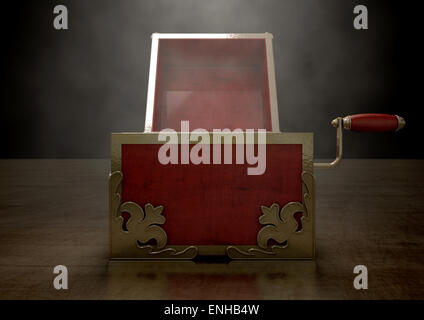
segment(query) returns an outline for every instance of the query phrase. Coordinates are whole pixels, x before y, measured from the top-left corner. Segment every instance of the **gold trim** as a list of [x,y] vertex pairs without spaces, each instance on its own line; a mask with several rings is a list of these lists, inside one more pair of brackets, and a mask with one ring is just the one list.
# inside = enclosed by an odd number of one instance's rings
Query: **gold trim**
[[351,116],[345,116],[343,119],[343,128],[346,130],[350,131],[351,129],[352,121]]
[[[243,250],[237,246],[228,246],[226,250],[228,256],[233,259],[248,259],[246,258],[257,259],[270,258],[277,259],[286,258],[284,250],[290,246],[292,237],[297,235],[301,235],[306,226],[302,224],[302,229],[297,232],[298,224],[293,214],[301,212],[302,216],[301,221],[308,222],[311,215],[314,210],[314,177],[311,173],[302,172],[302,182],[307,191],[303,193],[302,202],[291,202],[283,206],[281,210],[279,205],[275,203],[268,207],[264,206],[260,207],[263,214],[259,217],[259,221],[263,226],[257,234],[257,247],[248,248]],[[276,241],[278,245],[269,246],[268,243],[271,239]]]
[[140,249],[145,250],[145,254],[150,256],[148,258],[155,259],[192,259],[196,257],[198,253],[198,248],[195,246],[188,246],[178,251],[178,249],[172,247],[166,248],[162,250],[153,251],[154,248],[151,246],[138,246]]
[[254,247],[250,248],[245,251],[236,246],[229,246],[225,249],[227,254],[230,258],[235,260],[240,259],[246,259],[250,258],[255,259],[260,259],[269,258],[272,256],[276,256],[279,254],[279,250],[285,249],[288,246],[279,246],[273,245],[270,250],[265,250]]
[[119,210],[121,203],[121,189],[120,189],[123,176],[121,172],[117,171],[118,172],[114,172],[109,175],[109,206],[111,214],[113,218],[117,218],[120,216],[119,212],[121,211]]
[[406,124],[405,120],[403,120],[405,119],[397,115],[395,115],[398,121],[398,126],[396,130],[397,131],[398,131],[404,128]]
[[[111,220],[111,254],[112,258],[116,258],[114,253],[116,243],[120,248],[123,246],[130,250],[135,248],[139,249],[136,255],[136,259],[149,258],[157,259],[161,258],[182,259],[192,259],[197,255],[198,251],[197,247],[189,246],[179,251],[171,247],[167,247],[167,236],[165,231],[159,226],[165,223],[166,219],[162,214],[164,207],[160,206],[155,207],[149,203],[145,204],[144,211],[137,203],[129,201],[121,204],[121,184],[123,177],[122,171],[113,171],[109,177],[109,192]],[[125,225],[125,231],[123,227],[124,220],[121,213],[129,213],[130,217]],[[156,245],[147,245],[151,240],[155,241]],[[119,239],[113,239],[118,236]]]

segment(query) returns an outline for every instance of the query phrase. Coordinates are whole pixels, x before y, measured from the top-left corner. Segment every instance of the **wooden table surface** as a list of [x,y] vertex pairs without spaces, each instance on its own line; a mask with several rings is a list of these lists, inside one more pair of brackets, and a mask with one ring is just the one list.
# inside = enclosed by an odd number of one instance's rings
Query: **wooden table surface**
[[[424,299],[424,160],[343,160],[338,168],[316,170],[316,215],[317,259],[309,261],[198,261],[140,261],[108,262],[108,182],[109,160],[0,160],[0,299],[266,299]],[[67,266],[69,271],[69,290],[58,290],[53,288],[53,267],[60,264]],[[367,265],[369,275],[369,289],[358,291],[353,288],[354,265]]]

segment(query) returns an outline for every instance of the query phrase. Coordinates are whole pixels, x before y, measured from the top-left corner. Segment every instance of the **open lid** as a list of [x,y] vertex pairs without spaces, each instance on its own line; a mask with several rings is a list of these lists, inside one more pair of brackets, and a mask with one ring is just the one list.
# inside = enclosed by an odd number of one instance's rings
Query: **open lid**
[[145,132],[158,131],[168,128],[181,132],[181,121],[189,121],[190,130],[201,128],[210,131],[214,129],[265,129],[269,131],[279,132],[279,126],[272,44],[272,35],[268,33],[260,34],[164,34],[154,33],[152,37],[152,45],[145,127]]

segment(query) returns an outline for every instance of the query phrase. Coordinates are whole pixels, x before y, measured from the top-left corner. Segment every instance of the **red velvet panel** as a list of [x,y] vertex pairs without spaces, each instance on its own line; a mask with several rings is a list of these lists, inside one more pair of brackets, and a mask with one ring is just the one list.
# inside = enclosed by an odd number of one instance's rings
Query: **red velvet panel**
[[122,145],[122,169],[124,177],[122,188],[123,201],[133,201],[143,206],[147,203],[151,203],[155,206],[161,205],[165,207],[163,214],[166,218],[166,222],[163,226],[168,236],[168,245],[228,245],[232,244],[247,245],[256,245],[256,236],[261,226],[257,220],[261,214],[260,207],[264,205],[269,206],[275,202],[281,206],[291,201],[301,201],[302,145],[267,145],[267,166],[264,174],[257,176],[247,175],[248,164],[227,164],[217,165],[193,164],[163,165],[159,163],[157,156],[160,145]]
[[153,131],[159,131],[165,128],[170,128],[180,131],[180,120],[189,120],[191,128],[203,128],[211,131],[215,128],[267,129],[271,132],[270,104],[265,43],[265,39],[160,39],[159,46],[153,124]]

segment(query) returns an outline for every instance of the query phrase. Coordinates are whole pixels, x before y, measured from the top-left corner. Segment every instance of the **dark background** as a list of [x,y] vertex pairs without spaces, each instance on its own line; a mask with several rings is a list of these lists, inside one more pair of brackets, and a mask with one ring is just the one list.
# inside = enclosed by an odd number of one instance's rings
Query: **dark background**
[[[329,0],[182,0],[106,1],[102,0],[48,1],[40,0],[3,3],[1,8],[2,60],[1,138],[0,158],[109,158],[110,132],[143,131],[150,55],[150,36],[152,32],[199,33],[250,33],[271,32],[274,36],[274,51],[281,131],[315,132],[315,158],[331,158],[335,152],[335,130],[328,125],[334,117],[357,113],[374,112],[398,114],[406,119],[407,124],[404,130],[397,133],[372,134],[346,133],[344,156],[350,158],[422,158],[424,154],[421,147],[422,107],[422,50],[419,46],[423,35],[419,29],[422,12],[413,2]],[[367,4],[369,12],[369,30],[359,31],[353,29],[353,7],[358,4]],[[69,12],[69,30],[58,31],[53,28],[53,7],[58,4],[67,5]]]

